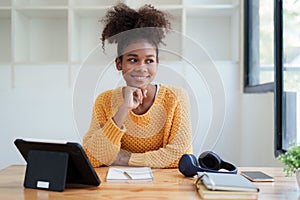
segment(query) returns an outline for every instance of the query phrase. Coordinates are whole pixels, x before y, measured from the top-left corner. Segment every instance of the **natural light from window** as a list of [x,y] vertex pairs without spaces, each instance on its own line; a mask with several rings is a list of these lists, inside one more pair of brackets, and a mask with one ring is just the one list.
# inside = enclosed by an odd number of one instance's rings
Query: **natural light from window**
[[259,84],[269,83],[274,81],[274,26],[273,19],[274,13],[273,9],[269,9],[274,7],[274,5],[273,0],[265,0],[263,1],[258,1],[259,5],[259,40],[259,51],[257,51],[261,54],[259,56],[260,68],[261,74],[260,72]]
[[283,59],[284,65],[284,84],[283,89],[286,95],[285,102],[286,116],[286,121],[285,125],[286,135],[283,141],[285,145],[289,145],[294,142],[300,143],[300,130],[299,132],[300,123],[299,118],[300,120],[300,12],[299,14],[300,6],[300,0],[284,0],[283,3],[283,42],[284,40],[283,47],[284,47],[283,51],[284,55]]

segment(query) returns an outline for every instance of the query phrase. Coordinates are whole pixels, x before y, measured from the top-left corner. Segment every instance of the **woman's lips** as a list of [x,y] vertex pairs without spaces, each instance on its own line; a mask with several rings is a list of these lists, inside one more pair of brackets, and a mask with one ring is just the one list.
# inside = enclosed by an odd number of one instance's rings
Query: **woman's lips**
[[132,75],[132,79],[133,78],[140,81],[144,80],[150,77],[151,76],[144,76]]

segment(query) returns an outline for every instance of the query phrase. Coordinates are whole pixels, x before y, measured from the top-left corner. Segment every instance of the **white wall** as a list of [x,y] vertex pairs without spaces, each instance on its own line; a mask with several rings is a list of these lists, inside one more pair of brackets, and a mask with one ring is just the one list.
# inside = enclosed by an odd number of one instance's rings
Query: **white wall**
[[64,66],[54,67],[49,65],[42,68],[39,66],[18,66],[15,71],[15,88],[12,88],[10,80],[11,72],[6,66],[0,66],[0,118],[0,168],[13,164],[25,163],[13,143],[16,138],[37,138],[54,139],[76,141],[80,141],[79,137],[75,134],[72,109],[72,88],[68,87],[67,68]]
[[273,93],[253,94],[247,94],[243,93],[242,70],[238,64],[231,66],[222,63],[216,65],[223,80],[227,98],[227,116],[224,131],[215,149],[224,159],[229,160],[235,163],[239,166],[282,166],[275,158],[274,153],[274,97]]
[[268,166],[281,165],[276,160],[274,156],[274,93],[267,93],[265,94],[251,94],[253,95],[245,94],[243,95],[241,100],[242,102],[243,112],[241,116],[243,120],[242,125],[241,155],[241,163],[246,166]]
[[[73,113],[72,102],[72,96],[73,88],[68,85],[68,70],[67,66],[58,66],[54,67],[50,65],[41,67],[37,66],[18,66],[15,70],[15,88],[12,88],[10,83],[11,72],[7,66],[0,66],[0,132],[1,136],[0,145],[0,169],[12,164],[25,163],[14,146],[13,141],[19,137],[23,138],[28,137],[76,141],[80,142],[81,139],[76,130]],[[238,63],[220,62],[216,65],[224,84],[226,96],[227,113],[223,130],[219,140],[214,149],[224,159],[232,162],[239,166],[277,166],[278,164],[274,157],[273,150],[273,138],[274,132],[273,123],[274,113],[273,94],[242,94],[241,71]],[[87,105],[87,110],[89,110],[91,105]],[[73,78],[77,77],[75,71]]]

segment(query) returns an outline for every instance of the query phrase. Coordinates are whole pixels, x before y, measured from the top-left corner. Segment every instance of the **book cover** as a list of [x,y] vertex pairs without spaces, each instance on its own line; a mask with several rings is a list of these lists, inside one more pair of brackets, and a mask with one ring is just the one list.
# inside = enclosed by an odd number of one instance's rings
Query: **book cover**
[[218,173],[198,172],[198,176],[199,178],[203,183],[207,189],[212,190],[236,191],[242,191],[247,192],[245,191],[252,192],[258,192],[259,188],[254,184],[243,176],[239,174]]
[[152,171],[150,167],[109,167],[108,172],[106,177],[106,181],[109,182],[142,182],[153,181],[153,176]]
[[202,199],[219,199],[217,200],[224,199],[257,199],[258,197],[258,192],[252,192],[234,191],[230,191],[214,190],[210,190],[205,187],[202,182],[200,182],[200,181],[196,183],[197,190],[199,194]]

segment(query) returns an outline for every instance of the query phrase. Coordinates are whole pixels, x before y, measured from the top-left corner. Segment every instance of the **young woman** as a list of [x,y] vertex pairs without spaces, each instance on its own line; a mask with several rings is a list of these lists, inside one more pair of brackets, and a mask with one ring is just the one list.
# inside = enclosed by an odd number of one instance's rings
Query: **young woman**
[[110,43],[117,43],[117,51],[118,55],[115,61],[116,69],[121,71],[126,84],[126,86],[110,90],[103,93],[98,96],[95,102],[90,127],[83,139],[83,146],[93,166],[98,167],[102,165],[115,165],[148,166],[155,168],[168,168],[177,167],[179,160],[184,153],[191,153],[192,147],[192,134],[190,116],[190,107],[188,95],[182,88],[169,86],[162,84],[152,84],[158,69],[158,46],[162,41],[170,25],[167,14],[147,4],[136,11],[121,3],[109,10],[103,20],[105,27],[102,33],[103,49],[106,40]]

